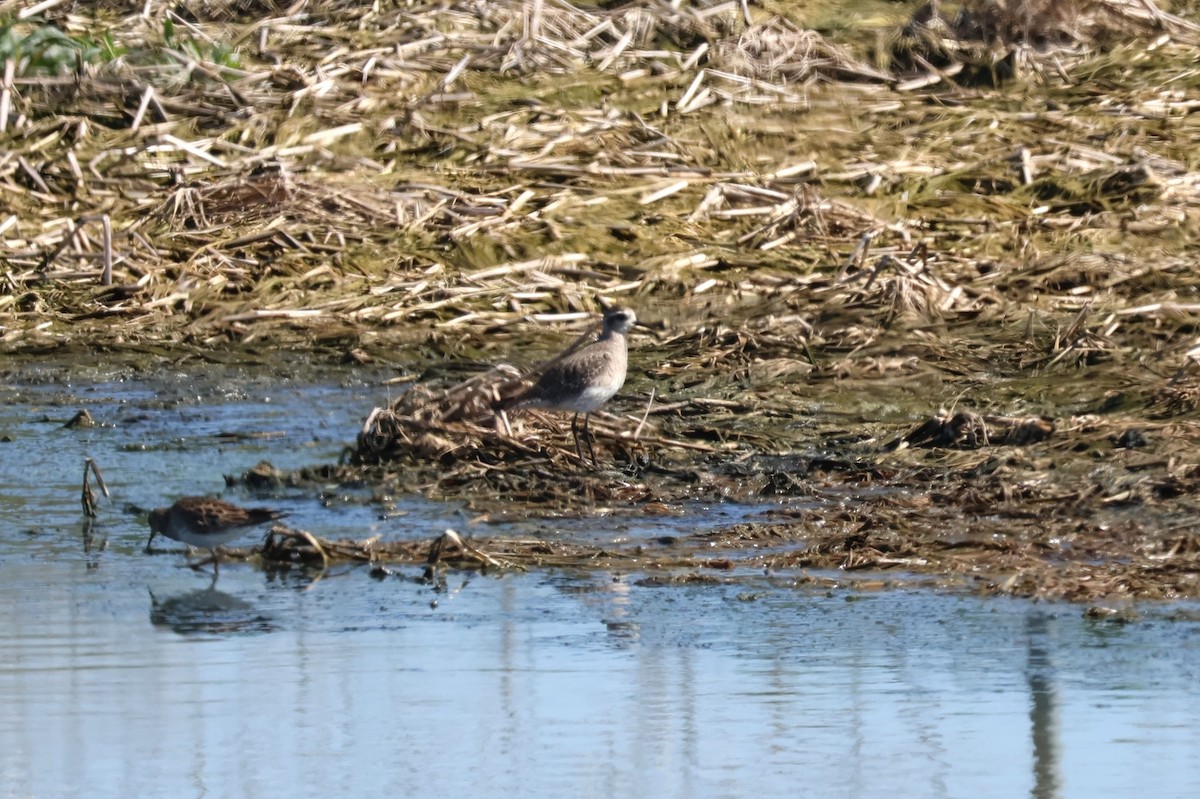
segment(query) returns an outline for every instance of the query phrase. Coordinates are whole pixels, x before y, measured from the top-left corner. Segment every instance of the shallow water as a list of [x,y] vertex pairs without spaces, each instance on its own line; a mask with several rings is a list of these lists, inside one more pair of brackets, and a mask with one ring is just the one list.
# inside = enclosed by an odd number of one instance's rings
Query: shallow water
[[[357,384],[334,388],[235,380],[236,388],[182,377],[167,387],[123,382],[68,389],[10,387],[0,392],[0,476],[0,771],[0,796],[310,796],[379,794],[570,796],[911,796],[1200,796],[1200,608],[1194,605],[1142,605],[1140,621],[1127,625],[1085,619],[1079,606],[946,596],[918,589],[885,592],[797,587],[787,575],[742,574],[733,586],[653,587],[639,576],[550,571],[492,577],[453,575],[443,593],[416,582],[417,568],[374,580],[366,567],[338,567],[326,573],[264,572],[243,564],[226,564],[218,582],[183,567],[182,548],[144,555],[145,519],[126,504],[148,508],[185,493],[220,493],[225,473],[240,473],[264,457],[283,468],[333,460],[385,389]],[[383,520],[375,507],[285,492],[262,502],[289,508],[297,525],[324,535],[430,537],[467,522],[457,508],[411,499],[398,503],[402,516]],[[84,456],[96,458],[114,495],[90,536],[83,535],[78,499]],[[646,534],[641,518],[568,523],[570,534],[613,537]],[[60,424],[80,406],[111,427],[64,431]],[[273,438],[218,442],[215,433],[280,432]],[[654,520],[653,533],[703,524],[703,520]]]

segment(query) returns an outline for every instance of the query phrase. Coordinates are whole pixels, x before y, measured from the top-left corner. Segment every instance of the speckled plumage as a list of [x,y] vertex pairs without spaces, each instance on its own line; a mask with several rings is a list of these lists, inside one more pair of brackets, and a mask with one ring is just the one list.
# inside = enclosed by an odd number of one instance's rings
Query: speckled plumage
[[216,548],[242,534],[245,528],[266,523],[285,516],[286,512],[265,508],[244,508],[222,500],[206,497],[183,497],[169,507],[153,509],[148,517],[151,533],[146,546],[148,552],[155,535],[160,534],[177,541],[194,546],[210,549],[213,553],[214,573],[218,568]]
[[518,409],[532,407],[573,412],[572,431],[577,455],[583,459],[579,442],[578,415],[584,414],[583,430],[593,463],[595,458],[588,430],[588,416],[612,397],[623,386],[627,372],[627,334],[637,320],[633,310],[617,306],[606,311],[603,322],[603,331],[598,340],[554,360],[533,385],[503,403],[502,408]]

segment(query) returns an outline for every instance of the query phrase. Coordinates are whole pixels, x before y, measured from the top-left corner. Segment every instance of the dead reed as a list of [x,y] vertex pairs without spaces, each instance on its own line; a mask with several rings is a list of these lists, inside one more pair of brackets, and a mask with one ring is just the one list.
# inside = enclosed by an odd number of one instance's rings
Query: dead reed
[[[0,346],[15,359],[73,346],[104,348],[112,359],[288,347],[392,367],[415,386],[367,419],[347,465],[437,496],[463,496],[493,514],[497,486],[538,507],[705,499],[832,495],[866,487],[939,499],[983,529],[989,501],[1057,508],[1063,523],[1118,530],[1122,507],[1151,511],[1164,533],[1147,551],[1190,552],[1168,532],[1190,513],[1198,462],[1194,368],[1200,287],[1194,252],[1199,200],[1195,11],[1179,3],[1176,16],[1146,0],[984,1],[898,5],[896,18],[819,29],[802,4],[762,6],[728,0],[575,4],[553,0],[365,4],[348,0],[0,3]],[[636,341],[629,382],[597,432],[622,480],[578,470],[550,416],[501,431],[488,410],[527,323],[552,334],[595,313],[603,296],[633,306],[657,327]],[[863,499],[863,516],[887,510]]]

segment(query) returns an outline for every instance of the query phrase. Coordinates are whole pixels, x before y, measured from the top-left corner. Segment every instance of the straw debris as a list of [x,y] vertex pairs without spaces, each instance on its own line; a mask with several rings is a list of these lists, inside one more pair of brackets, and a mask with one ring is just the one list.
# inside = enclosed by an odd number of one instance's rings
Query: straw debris
[[[461,501],[491,520],[765,499],[847,509],[850,524],[881,519],[861,543],[824,542],[825,563],[847,568],[963,569],[965,547],[945,553],[946,536],[989,530],[996,506],[1101,538],[1093,565],[1072,561],[1077,584],[1053,595],[1093,597],[1092,589],[1147,595],[1196,592],[1184,578],[1192,546],[1178,530],[1197,511],[1196,338],[1200,285],[1192,248],[1199,221],[1197,25],[1183,9],[1140,0],[995,0],[897,5],[892,15],[831,25],[807,5],[729,2],[586,4],[518,0],[381,3],[227,0],[25,4],[0,0],[0,343],[15,371],[59,356],[138,370],[249,360],[270,367],[281,348],[300,351],[312,365],[345,361],[408,386],[396,400],[371,411],[343,463],[235,478],[289,484],[362,481]],[[593,319],[604,298],[630,305],[650,327],[633,336],[628,384],[594,421],[602,469],[578,463],[559,415],[530,413],[504,422],[490,408],[526,375],[500,365],[529,344],[527,324],[570,325]],[[998,591],[1052,582],[1055,574],[1017,560]],[[1116,556],[1131,547],[1171,558],[1133,574]],[[959,527],[933,525],[937,542],[913,532],[942,509]],[[1046,543],[1016,524],[1012,546],[1018,554]]]

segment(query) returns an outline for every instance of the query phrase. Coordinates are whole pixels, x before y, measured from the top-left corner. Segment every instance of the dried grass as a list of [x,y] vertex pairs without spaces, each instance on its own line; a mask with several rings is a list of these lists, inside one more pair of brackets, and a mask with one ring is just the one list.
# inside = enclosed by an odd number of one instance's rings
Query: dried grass
[[[0,75],[0,348],[35,355],[70,345],[206,358],[238,346],[310,348],[428,378],[368,419],[353,457],[434,496],[511,497],[557,508],[579,503],[804,496],[874,484],[924,497],[935,480],[953,484],[962,497],[1014,497],[1086,516],[1093,499],[1107,509],[1141,501],[1161,515],[1185,514],[1197,464],[1193,377],[1200,285],[1192,246],[1200,217],[1194,24],[1140,0],[932,3],[892,27],[818,33],[793,9],[786,18],[735,2],[634,2],[610,8],[517,0],[362,5],[344,0],[40,4],[39,14],[2,0],[0,17],[21,33],[50,24],[81,40],[112,42],[110,59]],[[574,323],[595,313],[603,297],[631,305],[657,328],[635,339],[629,383],[596,427],[603,451],[623,477],[581,469],[552,414],[499,430],[489,402],[512,372],[488,372],[531,340],[521,322]],[[880,450],[946,405],[957,409],[892,453]],[[1114,441],[1134,442],[1146,430],[1152,455]],[[1053,418],[1053,435],[1039,439],[1043,416]]]

